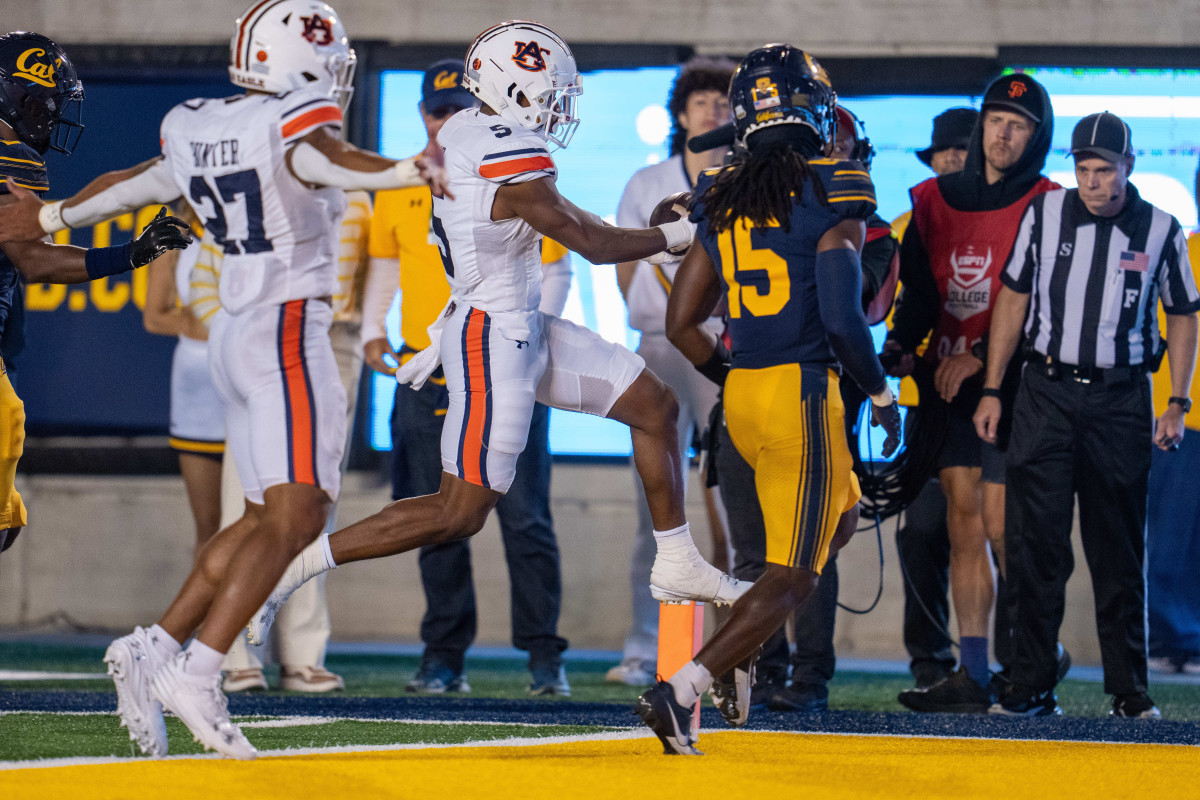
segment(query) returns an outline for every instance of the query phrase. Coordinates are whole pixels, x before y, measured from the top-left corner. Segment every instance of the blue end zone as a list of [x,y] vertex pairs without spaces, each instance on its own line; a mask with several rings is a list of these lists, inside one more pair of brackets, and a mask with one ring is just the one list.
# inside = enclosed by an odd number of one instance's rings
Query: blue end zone
[[[832,711],[818,714],[753,714],[745,729],[820,733],[960,738],[1079,741],[1154,744],[1200,745],[1200,722],[1066,718],[1033,719],[969,715]],[[454,699],[427,697],[400,698],[283,696],[229,697],[230,715],[323,716],[369,719],[412,719],[473,722],[500,722],[557,725],[586,725],[625,728],[639,724],[630,705],[570,702],[547,700]],[[112,692],[22,691],[0,691],[0,711],[116,713],[116,698]],[[718,729],[726,727],[715,710],[706,703],[702,713],[702,728]]]

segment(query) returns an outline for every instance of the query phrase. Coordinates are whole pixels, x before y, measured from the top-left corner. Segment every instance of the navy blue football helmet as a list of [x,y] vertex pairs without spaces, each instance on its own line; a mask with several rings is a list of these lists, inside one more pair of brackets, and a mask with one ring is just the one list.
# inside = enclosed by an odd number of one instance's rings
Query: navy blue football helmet
[[29,32],[14,32],[0,36],[0,118],[12,128],[20,141],[42,154],[51,149],[69,155],[75,146],[83,129],[80,119],[83,89],[73,65],[62,49],[47,37]]
[[738,144],[752,150],[757,146],[785,140],[805,150],[806,158],[828,153],[836,131],[836,95],[825,71],[813,57],[801,49],[785,44],[770,44],[752,51],[740,62],[731,79],[729,99],[734,115]]

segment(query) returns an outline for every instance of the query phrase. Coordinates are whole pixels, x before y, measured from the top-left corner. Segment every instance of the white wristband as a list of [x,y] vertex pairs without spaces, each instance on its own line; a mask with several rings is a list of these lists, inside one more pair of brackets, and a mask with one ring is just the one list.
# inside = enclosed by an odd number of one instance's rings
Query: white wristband
[[690,244],[694,239],[696,224],[685,218],[661,224],[656,227],[663,232],[666,239],[666,251],[682,245]]
[[886,387],[883,391],[870,397],[871,401],[875,406],[882,407],[891,406],[895,399],[890,387]]
[[62,214],[63,200],[43,204],[39,211],[38,217],[40,225],[46,233],[52,234],[70,227],[63,221]]

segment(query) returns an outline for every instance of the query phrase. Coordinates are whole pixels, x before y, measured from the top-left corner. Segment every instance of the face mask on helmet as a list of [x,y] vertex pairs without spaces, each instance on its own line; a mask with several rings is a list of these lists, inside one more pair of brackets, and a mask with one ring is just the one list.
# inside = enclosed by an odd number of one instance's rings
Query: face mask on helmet
[[479,35],[468,50],[463,86],[504,119],[537,134],[558,147],[566,147],[578,126],[577,103],[582,91],[581,79],[569,48],[552,30],[538,23],[515,21],[500,24]]
[[72,64],[62,49],[49,39],[38,34],[19,32],[0,36],[0,118],[12,128],[19,140],[41,154],[53,150],[69,155],[76,145],[84,127],[80,122],[83,89]]
[[[788,45],[774,44],[752,51],[740,63],[731,80],[729,96],[739,143],[752,151],[768,142],[773,146],[790,138],[799,143],[807,143],[806,157],[827,153],[831,150],[836,127],[836,96],[823,69],[815,59],[803,51]],[[772,128],[791,126],[803,127],[809,133],[792,137],[783,132],[769,136],[754,135]]]
[[332,7],[317,0],[284,0],[270,5],[256,4],[237,21],[231,43],[230,78],[233,83],[246,89],[275,93],[307,88],[323,90],[345,110],[352,96],[356,57],[348,42],[343,24]]

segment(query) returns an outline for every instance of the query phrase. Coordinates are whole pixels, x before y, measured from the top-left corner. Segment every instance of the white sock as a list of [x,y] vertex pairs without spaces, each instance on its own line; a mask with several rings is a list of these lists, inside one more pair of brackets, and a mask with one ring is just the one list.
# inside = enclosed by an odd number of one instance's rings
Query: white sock
[[198,639],[193,639],[184,653],[185,657],[183,670],[186,674],[202,676],[216,675],[220,672],[225,655],[204,644]]
[[694,705],[703,693],[709,689],[713,682],[713,677],[707,668],[697,662],[693,659],[678,670],[668,681],[672,687],[676,700],[681,706],[688,708]]
[[182,645],[176,640],[157,623],[149,628],[147,632],[152,645],[161,657],[168,659],[172,658],[181,651]]
[[337,567],[332,555],[329,540],[329,534],[322,534],[301,553],[304,565],[304,577],[306,581],[314,577]]
[[663,554],[680,555],[688,555],[696,549],[690,531],[690,526],[686,522],[681,526],[665,531],[653,531],[658,552]]

